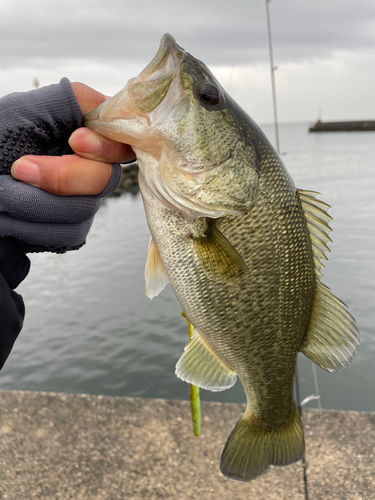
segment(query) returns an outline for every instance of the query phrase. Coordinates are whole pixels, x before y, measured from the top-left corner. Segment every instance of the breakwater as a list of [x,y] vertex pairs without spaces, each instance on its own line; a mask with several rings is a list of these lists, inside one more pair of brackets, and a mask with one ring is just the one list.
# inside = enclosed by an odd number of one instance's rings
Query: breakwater
[[327,122],[325,122],[318,120],[313,126],[309,128],[309,132],[333,132],[368,131],[375,131],[375,121],[370,120],[358,121]]

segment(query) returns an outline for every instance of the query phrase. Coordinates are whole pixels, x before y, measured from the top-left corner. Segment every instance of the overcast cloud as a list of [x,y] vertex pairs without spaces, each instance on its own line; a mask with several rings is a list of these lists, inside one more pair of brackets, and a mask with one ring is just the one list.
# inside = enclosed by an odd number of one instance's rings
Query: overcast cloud
[[[56,2],[41,0],[0,0],[0,43],[2,48],[0,71],[0,96],[13,91],[30,90],[34,76],[38,77],[42,85],[57,82],[63,76],[86,83],[107,94],[113,94],[125,85],[128,79],[138,74],[156,53],[161,36],[169,31],[180,45],[207,64],[230,94],[260,123],[273,121],[265,0],[153,0],[63,0]],[[375,98],[373,90],[375,77],[375,0],[315,0],[310,2],[299,0],[273,0],[270,5],[274,53],[280,121],[314,121],[320,113],[324,119],[348,119],[375,118]]]

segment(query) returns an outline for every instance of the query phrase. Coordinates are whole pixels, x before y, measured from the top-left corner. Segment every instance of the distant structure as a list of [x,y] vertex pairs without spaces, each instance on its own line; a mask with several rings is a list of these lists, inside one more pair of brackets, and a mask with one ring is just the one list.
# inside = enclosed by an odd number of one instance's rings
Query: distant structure
[[355,121],[333,122],[324,122],[319,119],[313,126],[309,128],[309,132],[336,132],[359,131],[375,131],[375,121],[368,120],[362,121]]
[[40,87],[40,83],[37,77],[36,76],[33,80],[32,84],[33,84],[34,89],[39,89]]

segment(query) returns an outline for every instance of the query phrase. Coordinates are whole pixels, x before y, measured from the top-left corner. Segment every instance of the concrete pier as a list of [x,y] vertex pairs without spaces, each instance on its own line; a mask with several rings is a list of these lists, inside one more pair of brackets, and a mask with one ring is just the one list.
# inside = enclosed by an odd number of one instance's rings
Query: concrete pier
[[[233,427],[242,414],[244,407],[236,404],[202,403],[202,437],[197,438],[193,436],[189,403],[185,401],[151,400],[117,397],[0,391],[0,499],[13,500],[51,499],[98,500],[162,500],[271,500],[275,499],[300,500],[305,499],[301,463],[282,468],[272,468],[269,473],[250,483],[238,483],[224,478],[219,471],[219,460],[222,449]],[[304,414],[306,442],[307,470],[310,500],[329,500],[375,499],[375,414],[368,413],[307,410]]]

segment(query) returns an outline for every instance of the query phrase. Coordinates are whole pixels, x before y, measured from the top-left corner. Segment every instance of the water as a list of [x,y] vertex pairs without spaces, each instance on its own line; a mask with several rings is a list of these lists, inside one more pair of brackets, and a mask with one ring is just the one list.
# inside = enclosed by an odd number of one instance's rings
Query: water
[[[107,198],[96,218],[86,246],[79,251],[63,255],[45,254],[31,255],[32,269],[28,279],[18,288],[25,298],[27,313],[24,328],[0,376],[0,387],[10,389],[181,399],[188,399],[188,386],[174,376],[174,366],[189,338],[186,321],[180,316],[181,309],[170,287],[152,301],[145,296],[143,275],[149,237],[141,196],[124,195],[118,198]],[[374,179],[375,133],[307,134],[307,124],[291,124],[280,126],[280,142],[284,160],[298,187],[321,192],[323,200],[332,205],[331,214],[334,218],[330,260],[326,268],[324,281],[349,307],[356,319],[361,335],[361,346],[352,365],[339,373],[329,374],[318,368],[318,376],[323,408],[375,411],[375,311],[375,266],[373,256],[375,244],[375,198],[373,194]],[[238,381],[232,389],[219,393],[201,391],[202,399],[229,402],[245,402],[245,397],[241,385]],[[301,354],[299,364],[302,399],[314,392],[311,362]],[[262,127],[273,141],[273,127]],[[317,402],[312,401],[308,406],[315,407]]]

